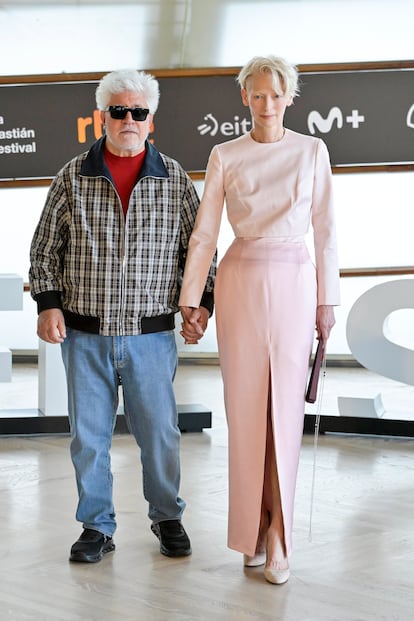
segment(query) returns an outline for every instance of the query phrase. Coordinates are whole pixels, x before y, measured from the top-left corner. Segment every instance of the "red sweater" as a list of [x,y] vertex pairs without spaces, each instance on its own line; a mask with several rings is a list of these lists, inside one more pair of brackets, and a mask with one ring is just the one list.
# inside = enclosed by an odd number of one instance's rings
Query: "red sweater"
[[145,149],[137,155],[132,157],[121,157],[116,155],[105,149],[104,157],[117,191],[121,200],[124,213],[126,215],[128,208],[130,196],[144,161],[146,153]]

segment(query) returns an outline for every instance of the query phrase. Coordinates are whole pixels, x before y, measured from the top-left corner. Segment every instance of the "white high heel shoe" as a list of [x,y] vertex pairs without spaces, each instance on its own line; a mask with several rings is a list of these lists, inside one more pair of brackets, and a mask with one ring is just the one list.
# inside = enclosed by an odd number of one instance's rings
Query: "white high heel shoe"
[[265,564],[266,558],[266,552],[261,552],[257,553],[253,556],[249,556],[245,554],[243,555],[244,559],[244,566],[247,567],[255,567],[260,566]]
[[267,581],[273,584],[281,585],[287,582],[289,578],[290,574],[289,568],[283,569],[278,569],[265,566],[264,571],[264,576]]
[[[277,528],[270,532],[270,528],[268,532],[266,562],[264,570],[264,576],[267,581],[273,584],[280,585],[286,583],[290,576],[290,572],[288,558],[286,555],[285,547],[281,540]],[[271,559],[279,557],[279,558],[284,557],[284,561],[272,561]],[[287,565],[284,568],[283,565]]]

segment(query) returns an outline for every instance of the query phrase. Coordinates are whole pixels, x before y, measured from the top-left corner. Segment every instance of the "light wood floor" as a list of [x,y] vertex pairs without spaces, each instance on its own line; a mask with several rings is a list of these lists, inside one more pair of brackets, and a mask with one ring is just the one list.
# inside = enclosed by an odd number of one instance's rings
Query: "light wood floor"
[[138,451],[130,435],[114,437],[112,456],[118,525],[115,553],[96,565],[69,564],[69,548],[82,529],[75,521],[76,491],[66,436],[20,437],[0,437],[0,620],[22,621],[405,621],[414,620],[414,440],[326,435],[319,438],[311,542],[309,538],[310,493],[313,468],[313,437],[304,436],[298,481],[291,577],[287,585],[275,586],[265,582],[261,568],[243,570],[241,555],[226,548],[227,472],[227,441],[219,367],[181,367],[175,385],[179,403],[200,402],[213,410],[213,429],[182,436],[182,495],[187,502],[184,523],[193,543],[193,556],[176,560],[160,556],[157,541],[150,531],[146,504],[142,498]]

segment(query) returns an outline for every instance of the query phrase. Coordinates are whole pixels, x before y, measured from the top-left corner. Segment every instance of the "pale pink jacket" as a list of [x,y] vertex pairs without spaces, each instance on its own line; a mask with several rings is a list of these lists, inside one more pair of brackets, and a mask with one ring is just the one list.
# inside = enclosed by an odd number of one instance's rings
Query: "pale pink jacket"
[[236,237],[270,237],[282,241],[302,241],[312,224],[317,278],[317,305],[336,305],[340,304],[339,277],[331,169],[327,147],[321,139],[305,135],[286,129],[284,137],[279,142],[259,143],[253,140],[249,134],[215,146],[211,152],[206,172],[204,192],[190,241],[179,305],[184,306],[198,307],[217,242],[225,200],[228,219]]

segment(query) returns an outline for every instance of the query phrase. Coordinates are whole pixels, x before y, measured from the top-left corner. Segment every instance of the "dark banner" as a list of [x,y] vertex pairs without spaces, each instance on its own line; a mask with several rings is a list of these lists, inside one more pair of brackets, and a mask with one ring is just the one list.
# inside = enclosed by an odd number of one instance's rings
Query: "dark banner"
[[[342,167],[372,165],[414,164],[414,69],[376,70],[330,71],[300,74],[301,94],[286,112],[285,125],[296,131],[320,137],[327,143],[333,167]],[[90,146],[102,133],[99,116],[95,108],[95,91],[98,81],[39,82],[37,83],[0,85],[0,180],[51,179],[64,163]],[[151,139],[159,150],[175,158],[189,171],[204,171],[212,145],[235,138],[251,128],[249,109],[242,105],[235,75],[213,75],[159,77],[161,97]]]

